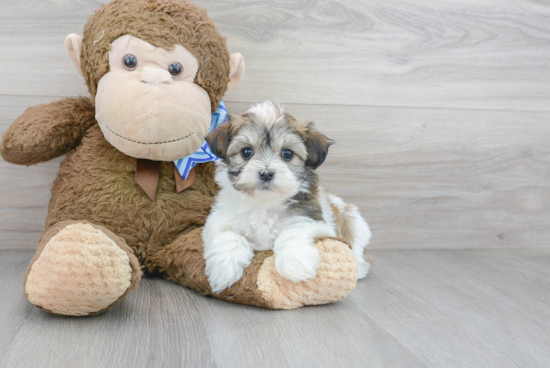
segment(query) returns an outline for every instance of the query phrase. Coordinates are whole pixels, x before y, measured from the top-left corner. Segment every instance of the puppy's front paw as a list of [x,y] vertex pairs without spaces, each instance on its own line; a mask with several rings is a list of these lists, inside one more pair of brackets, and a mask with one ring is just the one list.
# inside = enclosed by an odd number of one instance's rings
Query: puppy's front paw
[[216,238],[214,246],[210,247],[204,254],[206,266],[205,271],[213,293],[219,293],[228,288],[236,282],[242,277],[243,271],[250,263],[254,255],[253,251],[251,250],[248,242],[243,236],[233,233],[225,233]]
[[223,270],[218,270],[212,273],[208,276],[208,280],[211,287],[213,293],[219,293],[223,291],[228,288],[240,279],[242,276],[244,268],[237,265],[233,265],[233,267],[227,267]]
[[284,278],[296,282],[300,282],[305,280],[314,278],[316,276],[320,261],[320,258],[318,249],[312,246],[300,244],[295,246],[286,247],[275,254],[275,264],[277,272]]
[[357,256],[358,270],[358,279],[362,279],[366,277],[369,271],[370,267],[370,263],[367,262],[362,255],[358,257]]

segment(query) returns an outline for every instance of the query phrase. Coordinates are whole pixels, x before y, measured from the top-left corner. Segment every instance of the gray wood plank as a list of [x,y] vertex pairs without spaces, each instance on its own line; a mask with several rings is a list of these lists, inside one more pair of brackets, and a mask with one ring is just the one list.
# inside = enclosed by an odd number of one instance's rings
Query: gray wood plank
[[[288,104],[287,110],[300,119],[313,119],[321,130],[338,143],[332,147],[326,163],[319,169],[322,184],[351,203],[356,203],[373,228],[372,249],[479,248],[549,248],[550,226],[550,129],[548,113],[504,112],[486,111],[304,105]],[[34,248],[42,231],[51,184],[56,174],[60,159],[30,167],[19,167],[0,160],[0,249]],[[53,98],[5,96],[0,101],[0,134],[27,107]],[[247,103],[228,103],[229,111],[241,114],[251,106]]]
[[[29,261],[32,255],[31,251],[0,251],[0,264],[3,269],[8,269],[7,276],[0,284],[3,295],[9,296],[0,302],[5,311],[0,319],[0,331],[7,333],[0,335],[0,366],[5,367],[169,367],[192,366],[245,367],[261,366],[266,367],[343,367],[358,366],[389,367],[425,367],[415,356],[364,314],[359,308],[346,301],[326,306],[289,311],[273,311],[236,305],[206,297],[164,280],[151,278],[142,280],[139,288],[120,305],[99,316],[87,318],[69,318],[50,315],[32,307],[24,301],[20,279],[25,269],[21,265]],[[9,293],[5,293],[6,285],[19,285],[9,289]]]
[[383,328],[430,366],[453,367],[547,367],[550,363],[550,323],[548,267],[550,256],[548,251],[515,251],[486,250],[478,251],[375,251],[376,262],[369,289],[358,288],[357,292],[349,297]]
[[[241,52],[247,61],[246,77],[239,88],[225,100],[247,102],[276,98],[295,103],[485,109],[550,111],[550,3],[537,1],[507,2],[498,0],[444,2],[391,0],[381,2],[330,0],[271,1],[245,0],[233,1],[212,0],[197,2],[207,9],[225,36],[232,52]],[[64,53],[63,40],[68,33],[81,32],[87,18],[101,3],[90,0],[32,0],[26,1],[2,0],[0,18],[0,95],[72,96],[87,93],[81,78],[72,68]]]
[[550,292],[549,271],[550,251],[499,250],[409,251],[374,250],[375,264],[368,278],[359,282],[357,288],[349,297],[338,303],[289,311],[272,311],[232,304],[205,297],[162,279],[146,278],[127,300],[105,314],[88,318],[70,318],[53,316],[33,308],[23,297],[20,280],[32,255],[32,251],[0,251],[0,263],[4,276],[0,281],[0,291],[5,297],[0,300],[0,366],[5,367],[148,367],[152,366],[289,367],[344,367],[357,366],[380,367],[545,367],[550,364]]

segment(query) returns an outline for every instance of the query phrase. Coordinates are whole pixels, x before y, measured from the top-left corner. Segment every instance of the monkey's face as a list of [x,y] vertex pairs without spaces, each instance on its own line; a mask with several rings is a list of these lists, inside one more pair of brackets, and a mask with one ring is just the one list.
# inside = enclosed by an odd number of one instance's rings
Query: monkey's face
[[113,0],[99,9],[88,21],[84,29],[84,37],[74,34],[68,35],[65,41],[66,50],[72,63],[85,80],[96,109],[96,118],[106,139],[116,148],[131,157],[162,161],[171,161],[188,156],[200,148],[210,127],[211,115],[217,108],[223,95],[238,85],[244,74],[244,58],[238,53],[230,55],[224,38],[218,31],[205,10],[200,8],[190,1],[142,0]]
[[197,58],[181,45],[175,45],[175,49],[171,51],[156,47],[136,37],[125,35],[112,42],[109,58],[110,71],[100,79],[95,100],[97,121],[106,139],[119,150],[132,157],[163,161],[170,161],[190,155],[200,148],[209,129],[211,118],[211,102],[208,93],[193,81],[200,67]]

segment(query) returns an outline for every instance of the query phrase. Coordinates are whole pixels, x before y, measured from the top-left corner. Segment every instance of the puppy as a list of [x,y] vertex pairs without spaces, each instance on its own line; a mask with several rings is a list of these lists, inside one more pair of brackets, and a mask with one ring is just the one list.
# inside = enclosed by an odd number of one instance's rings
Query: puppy
[[203,230],[204,256],[206,263],[206,274],[213,292],[219,293],[229,287],[241,278],[243,271],[250,263],[255,251],[274,250],[276,268],[281,276],[291,281],[298,282],[315,277],[319,266],[319,251],[314,245],[314,238],[328,236],[340,236],[351,244],[358,263],[358,278],[367,276],[369,266],[364,257],[364,251],[370,240],[371,232],[355,206],[347,204],[318,185],[318,177],[314,170],[322,164],[326,157],[332,141],[314,129],[313,124],[299,122],[273,102],[265,102],[255,106],[244,115],[239,117],[231,116],[228,123],[220,126],[206,137],[211,150],[219,159],[215,179],[221,189]]

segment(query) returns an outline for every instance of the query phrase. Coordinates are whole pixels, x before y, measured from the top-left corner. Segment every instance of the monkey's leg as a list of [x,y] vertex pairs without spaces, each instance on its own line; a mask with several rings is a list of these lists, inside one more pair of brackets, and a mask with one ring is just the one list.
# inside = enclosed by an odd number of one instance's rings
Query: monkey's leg
[[320,265],[316,278],[297,283],[282,278],[276,271],[273,251],[257,252],[250,265],[244,270],[242,278],[230,288],[219,294],[212,294],[205,271],[205,262],[202,255],[203,250],[201,234],[202,228],[198,228],[182,236],[149,258],[151,269],[162,273],[166,278],[196,290],[205,295],[209,295],[232,302],[274,309],[291,309],[309,305],[327,304],[345,298],[356,286],[358,272],[356,258],[348,245],[340,241],[329,238],[318,239],[315,246],[320,250]]
[[46,231],[42,236],[37,250],[24,277],[24,292],[29,301],[40,309],[56,314],[77,316],[98,314],[110,308],[122,300],[132,290],[136,287],[142,274],[139,263],[130,247],[120,238],[104,227],[84,222],[65,221],[57,224]]

